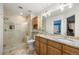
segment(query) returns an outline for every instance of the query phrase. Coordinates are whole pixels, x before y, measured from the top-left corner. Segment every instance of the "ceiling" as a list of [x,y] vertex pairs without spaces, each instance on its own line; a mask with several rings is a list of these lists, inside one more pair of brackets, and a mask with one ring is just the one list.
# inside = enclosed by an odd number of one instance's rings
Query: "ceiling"
[[[51,9],[53,9],[51,10],[55,12],[51,13],[54,15],[62,13],[61,11],[60,13],[60,10],[56,11],[58,10],[55,11],[56,8],[59,8],[60,4],[61,3],[5,3],[4,6],[4,14],[7,14],[12,15],[10,14],[20,15],[21,11],[23,14],[24,15],[26,16],[30,13],[27,11],[31,10],[31,13],[34,15],[40,15],[43,11],[47,11]],[[79,7],[78,8],[79,5],[79,4],[75,3],[77,4],[74,4],[73,8],[77,7],[78,9]],[[68,8],[64,8],[66,9],[62,12],[68,11],[66,10],[72,10]],[[20,6],[24,9],[20,9],[19,7]]]
[[[43,9],[49,9],[51,5],[52,7],[53,8],[59,4],[57,3],[7,3],[5,4],[4,5],[4,11],[8,13],[16,14],[20,14],[22,11],[24,15],[27,15],[29,10],[31,10],[32,14],[37,15],[38,15],[42,12],[40,11],[43,11]],[[20,6],[24,8],[22,9],[18,8],[18,6]]]

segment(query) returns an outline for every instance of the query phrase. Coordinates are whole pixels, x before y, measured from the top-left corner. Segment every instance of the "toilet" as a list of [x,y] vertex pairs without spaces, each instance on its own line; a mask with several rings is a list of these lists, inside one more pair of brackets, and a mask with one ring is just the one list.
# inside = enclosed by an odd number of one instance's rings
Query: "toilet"
[[34,44],[35,40],[31,39],[32,40],[28,40],[27,43],[29,47],[29,49],[33,49],[34,51]]

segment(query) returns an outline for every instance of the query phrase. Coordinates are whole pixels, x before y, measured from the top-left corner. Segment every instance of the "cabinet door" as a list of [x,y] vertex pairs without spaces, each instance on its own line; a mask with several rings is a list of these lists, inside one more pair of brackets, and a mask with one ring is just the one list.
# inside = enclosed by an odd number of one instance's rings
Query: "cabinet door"
[[61,55],[61,51],[53,47],[49,46],[48,45],[48,49],[47,54],[50,55]]
[[40,48],[39,43],[40,45],[40,40],[39,42],[40,38],[36,36],[35,39],[35,49],[37,54],[41,53],[39,52]]
[[77,49],[73,47],[65,45],[63,45],[63,51],[72,55],[79,55],[79,49]]
[[37,54],[39,54],[39,50],[40,48],[39,43],[40,43],[37,39],[35,42],[35,49]]
[[48,46],[54,47],[58,49],[62,49],[62,44],[49,40],[48,41]]
[[35,41],[35,46],[39,47],[39,45],[40,41],[38,40]]
[[39,55],[40,54],[39,50],[41,49],[37,46],[35,47],[36,53],[37,54]]
[[46,55],[47,53],[47,45],[45,43],[41,42],[40,43],[40,55]]
[[33,29],[38,29],[38,17],[37,16],[33,18],[32,23]]

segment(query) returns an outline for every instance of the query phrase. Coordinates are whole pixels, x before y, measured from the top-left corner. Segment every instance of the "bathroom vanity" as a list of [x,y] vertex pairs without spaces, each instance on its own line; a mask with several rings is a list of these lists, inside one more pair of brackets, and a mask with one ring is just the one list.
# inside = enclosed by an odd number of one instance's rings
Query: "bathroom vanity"
[[37,34],[35,37],[35,45],[36,53],[39,55],[79,55],[79,40],[77,39],[71,39],[61,36],[56,36],[58,35],[54,36],[41,34]]

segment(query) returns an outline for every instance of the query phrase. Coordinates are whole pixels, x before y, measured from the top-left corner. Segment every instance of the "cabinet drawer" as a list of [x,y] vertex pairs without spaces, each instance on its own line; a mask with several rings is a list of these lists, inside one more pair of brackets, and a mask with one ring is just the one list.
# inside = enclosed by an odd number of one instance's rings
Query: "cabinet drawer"
[[40,37],[39,36],[35,36],[35,40],[40,40]]
[[43,38],[40,37],[40,42],[47,43],[47,39]]
[[61,49],[62,48],[62,44],[49,40],[48,41],[48,45],[54,47],[58,49]]
[[64,45],[63,46],[63,51],[68,53],[72,55],[79,55],[79,49],[76,49],[76,48]]
[[47,54],[50,55],[61,55],[61,51],[53,47],[48,46],[48,49]]

